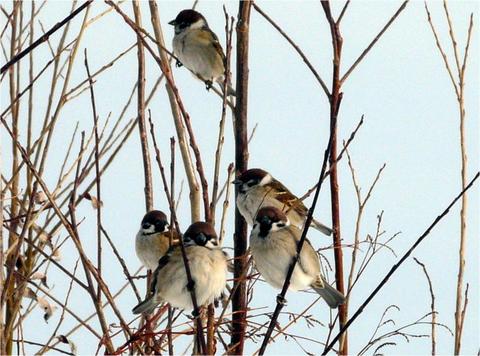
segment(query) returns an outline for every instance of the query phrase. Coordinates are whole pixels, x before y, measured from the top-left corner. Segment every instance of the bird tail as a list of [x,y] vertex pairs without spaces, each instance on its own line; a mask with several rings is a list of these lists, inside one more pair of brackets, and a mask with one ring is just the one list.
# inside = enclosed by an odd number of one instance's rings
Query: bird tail
[[236,96],[236,92],[234,88],[232,87],[230,83],[227,86],[227,96],[234,96],[234,97]]
[[[231,83],[227,83],[227,89],[226,87],[227,92],[227,96],[236,96],[236,92],[234,88],[232,87]],[[222,76],[221,78],[217,79],[217,81],[223,93],[224,83],[224,77]]]
[[312,221],[312,227],[313,227],[317,230],[328,236],[332,234],[333,230],[325,225],[314,219]]
[[131,311],[135,314],[152,314],[154,310],[159,303],[160,302],[157,302],[155,297],[152,295],[136,306]]
[[311,286],[325,301],[331,309],[337,308],[341,304],[345,303],[345,296],[336,289],[330,285],[328,283],[325,279],[321,278],[323,279],[323,283],[317,283]]

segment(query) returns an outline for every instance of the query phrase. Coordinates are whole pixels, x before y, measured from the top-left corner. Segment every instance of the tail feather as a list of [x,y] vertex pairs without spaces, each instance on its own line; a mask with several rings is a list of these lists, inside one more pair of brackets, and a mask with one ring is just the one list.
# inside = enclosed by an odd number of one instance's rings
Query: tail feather
[[324,234],[328,236],[332,234],[333,230],[325,225],[314,219],[312,221],[312,227],[313,227]]
[[[226,87],[227,95],[227,96],[231,96],[235,97],[236,96],[236,92],[234,88],[232,87],[231,83],[227,83],[227,89]],[[219,78],[216,80],[220,87],[223,93],[224,85],[224,77],[222,76],[223,77]]]
[[312,286],[312,287],[325,301],[329,306],[329,307],[333,309],[337,307],[345,302],[345,298],[343,294],[341,293],[336,289],[330,285],[328,283],[326,280],[323,280],[323,285],[322,287],[318,286]]
[[160,303],[155,300],[154,296],[150,296],[142,302],[140,303],[131,310],[135,314],[152,314],[154,310],[157,306]]

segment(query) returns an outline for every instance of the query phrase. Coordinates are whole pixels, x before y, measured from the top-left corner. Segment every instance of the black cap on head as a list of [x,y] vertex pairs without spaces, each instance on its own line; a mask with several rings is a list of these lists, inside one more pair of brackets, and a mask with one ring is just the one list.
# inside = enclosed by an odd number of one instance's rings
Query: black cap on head
[[183,236],[184,241],[193,240],[197,245],[204,246],[209,240],[216,244],[217,236],[215,230],[211,224],[206,222],[195,222],[187,229]]
[[155,226],[155,231],[158,232],[163,232],[165,228],[165,226],[169,224],[168,223],[167,217],[162,211],[156,210],[152,210],[146,214],[142,220],[141,224],[142,228],[147,229],[151,226]]
[[264,207],[259,210],[257,214],[255,219],[257,224],[259,224],[259,236],[265,238],[270,232],[274,223],[278,227],[286,227],[288,219],[285,214],[279,209],[275,207],[269,206],[268,207]]
[[170,25],[185,25],[182,27],[185,27],[194,23],[201,19],[202,19],[206,22],[205,18],[198,12],[194,10],[189,9],[185,9],[180,12],[175,19],[169,22]]
[[269,173],[267,171],[257,168],[253,168],[244,172],[239,176],[237,177],[236,181],[239,181],[245,183],[251,181],[251,180],[260,181]]
[[287,221],[287,218],[284,212],[277,208],[276,207],[268,206],[269,207],[264,207],[259,210],[256,216],[256,221],[262,224],[263,222],[267,222],[268,221],[272,223],[274,223],[280,221]]

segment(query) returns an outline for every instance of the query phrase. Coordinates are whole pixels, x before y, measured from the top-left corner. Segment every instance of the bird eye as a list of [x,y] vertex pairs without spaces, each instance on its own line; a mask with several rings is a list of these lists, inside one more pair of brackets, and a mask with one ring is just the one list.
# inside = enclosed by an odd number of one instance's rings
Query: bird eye
[[278,222],[280,223],[277,223],[277,227],[280,227],[281,228],[286,226],[286,224],[282,222]]
[[149,229],[151,225],[150,223],[146,222],[142,224],[142,228],[145,229]]
[[257,182],[253,180],[250,181],[246,184],[250,187],[251,187],[257,184]]
[[268,216],[264,216],[260,218],[259,221],[262,224],[270,224],[271,222],[270,218]]
[[201,233],[199,233],[196,237],[196,241],[198,245],[205,245],[208,239],[208,238],[205,234]]

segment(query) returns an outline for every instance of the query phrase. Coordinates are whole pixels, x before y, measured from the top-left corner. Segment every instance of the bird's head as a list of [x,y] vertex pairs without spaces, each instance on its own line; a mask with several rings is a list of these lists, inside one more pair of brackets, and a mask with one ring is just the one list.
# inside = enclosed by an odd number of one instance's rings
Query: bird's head
[[183,236],[183,240],[185,245],[189,246],[194,245],[203,246],[211,249],[218,247],[217,235],[213,227],[210,223],[204,222],[195,222],[186,230]]
[[272,177],[269,173],[264,170],[258,168],[254,168],[248,170],[244,172],[233,181],[233,184],[238,185],[241,193],[245,193],[257,187],[266,185],[272,181]]
[[205,27],[209,27],[208,26],[207,22],[203,15],[198,12],[194,10],[189,9],[185,9],[180,12],[175,19],[169,22],[170,25],[174,26],[175,30],[175,34],[177,35],[190,29],[197,29]]
[[142,234],[147,235],[165,232],[169,225],[166,215],[162,211],[156,210],[152,210],[145,215],[142,220],[140,229]]
[[256,216],[255,221],[253,228],[255,230],[258,232],[260,237],[265,237],[271,232],[278,231],[290,225],[290,223],[285,213],[276,207],[268,206],[269,207],[264,207],[259,210]]

